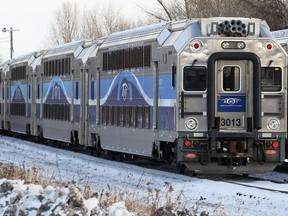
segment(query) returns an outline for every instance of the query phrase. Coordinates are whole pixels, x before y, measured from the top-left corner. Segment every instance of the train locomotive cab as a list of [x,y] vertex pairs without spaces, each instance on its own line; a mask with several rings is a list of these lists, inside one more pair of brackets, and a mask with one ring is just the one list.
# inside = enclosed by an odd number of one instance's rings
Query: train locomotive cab
[[213,18],[203,19],[199,25],[191,24],[191,31],[198,34],[190,41],[179,55],[178,79],[180,82],[178,87],[179,93],[178,99],[180,104],[178,124],[177,125],[179,136],[177,143],[177,159],[179,163],[194,171],[205,172],[246,173],[272,171],[277,165],[284,161],[285,155],[286,122],[287,116],[285,101],[287,97],[286,87],[286,53],[276,41],[272,39],[268,27],[265,22],[257,19],[238,19]]

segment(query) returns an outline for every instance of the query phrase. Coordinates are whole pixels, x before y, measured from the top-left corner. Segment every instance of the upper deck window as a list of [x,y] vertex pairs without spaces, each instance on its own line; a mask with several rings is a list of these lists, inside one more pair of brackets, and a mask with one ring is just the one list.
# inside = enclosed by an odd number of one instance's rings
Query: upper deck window
[[239,91],[240,89],[240,68],[237,66],[226,66],[224,67],[223,68],[223,75],[222,73],[223,86],[222,86],[224,91]]
[[26,65],[24,66],[20,66],[13,68],[12,67],[11,75],[11,79],[14,80],[24,80],[26,77]]
[[151,51],[151,45],[146,45],[148,46],[143,46],[124,49],[106,52],[103,52],[103,71],[121,70],[125,69],[138,68],[146,68],[144,67],[150,68],[151,66],[151,60],[152,56]]
[[263,67],[261,70],[261,90],[267,92],[276,92],[281,90],[282,86],[282,76],[281,78],[282,73],[282,69],[279,67]]
[[207,88],[206,83],[207,75],[206,68],[201,66],[185,66],[183,72],[183,89],[186,91],[205,91]]

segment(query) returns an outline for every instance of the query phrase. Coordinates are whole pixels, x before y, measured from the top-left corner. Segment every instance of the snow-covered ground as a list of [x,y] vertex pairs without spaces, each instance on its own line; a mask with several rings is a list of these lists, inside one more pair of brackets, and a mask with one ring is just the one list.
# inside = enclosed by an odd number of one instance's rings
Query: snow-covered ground
[[[131,214],[126,210],[125,203],[132,202],[139,205],[139,210],[133,210],[133,215],[138,215],[142,211],[141,204],[148,206],[160,207],[166,204],[173,204],[175,209],[188,209],[190,213],[194,213],[198,215],[204,211],[210,215],[288,215],[288,193],[283,193],[270,191],[219,181],[214,181],[201,178],[195,178],[139,167],[132,165],[114,162],[85,155],[41,145],[3,136],[0,139],[0,162],[7,164],[12,164],[25,169],[38,168],[38,177],[47,179],[47,181],[76,182],[76,185],[89,194],[97,193],[99,198],[81,199],[88,215],[92,212],[97,211],[102,211],[104,215],[117,216],[113,212],[115,209],[120,211],[119,216]],[[6,192],[11,194],[6,196],[0,193],[0,213],[4,211],[7,207],[2,203],[8,203],[7,198],[11,201],[12,193],[17,194],[20,189],[24,190],[23,194],[33,191],[35,195],[30,194],[30,196],[39,197],[39,194],[44,197],[34,202],[25,201],[35,209],[46,203],[54,203],[50,200],[60,200],[67,205],[69,198],[68,194],[75,193],[75,188],[71,186],[60,188],[33,186],[23,185],[22,181],[16,181],[14,189]],[[278,184],[267,181],[260,181],[254,180],[253,184],[263,187],[280,189],[288,192],[288,184]],[[98,202],[105,196],[114,197],[116,204],[110,205],[109,209],[100,208]],[[1,179],[0,185],[5,182],[5,184],[13,184]],[[63,197],[53,196],[50,194],[64,194]],[[59,212],[66,207],[59,207]],[[16,199],[14,194],[12,201]]]

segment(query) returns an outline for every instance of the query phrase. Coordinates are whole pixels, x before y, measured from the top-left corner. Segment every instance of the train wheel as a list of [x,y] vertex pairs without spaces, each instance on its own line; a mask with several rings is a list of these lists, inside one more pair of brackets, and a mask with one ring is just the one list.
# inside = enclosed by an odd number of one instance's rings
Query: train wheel
[[124,158],[123,154],[119,153],[115,153],[115,157],[114,155],[116,161],[121,162],[123,162]]
[[183,174],[185,173],[186,167],[185,165],[181,164],[177,164],[177,167],[178,173]]
[[102,150],[98,148],[93,148],[93,146],[90,150],[90,154],[97,157],[101,158],[102,154]]

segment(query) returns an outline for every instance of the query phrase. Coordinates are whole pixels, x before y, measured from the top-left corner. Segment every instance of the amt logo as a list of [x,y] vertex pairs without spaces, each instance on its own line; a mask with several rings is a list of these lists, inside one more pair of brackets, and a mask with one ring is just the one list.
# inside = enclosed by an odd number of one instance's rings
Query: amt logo
[[221,103],[231,105],[237,104],[241,102],[241,99],[235,98],[225,98],[220,100],[223,102]]

